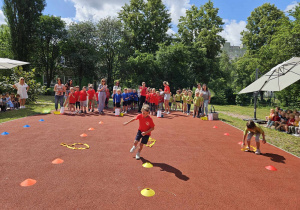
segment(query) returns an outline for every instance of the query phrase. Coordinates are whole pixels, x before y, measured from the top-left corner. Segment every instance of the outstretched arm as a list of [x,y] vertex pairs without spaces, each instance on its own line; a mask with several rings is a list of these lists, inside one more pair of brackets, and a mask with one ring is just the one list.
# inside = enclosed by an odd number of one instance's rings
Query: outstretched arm
[[136,118],[133,118],[129,121],[124,123],[124,125],[126,125],[136,120]]

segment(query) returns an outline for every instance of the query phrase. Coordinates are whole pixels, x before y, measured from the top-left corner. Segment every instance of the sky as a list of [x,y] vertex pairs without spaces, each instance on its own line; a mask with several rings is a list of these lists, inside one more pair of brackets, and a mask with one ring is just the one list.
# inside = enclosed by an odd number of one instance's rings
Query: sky
[[[240,38],[241,38],[240,32],[244,30],[247,23],[247,18],[255,8],[260,6],[265,3],[275,4],[275,6],[281,10],[286,12],[289,10],[294,8],[297,3],[295,0],[212,0],[215,8],[219,8],[219,15],[223,20],[224,24],[223,29],[222,36],[233,45],[237,46],[241,44]],[[131,1],[129,0],[46,0],[47,5],[42,14],[49,15],[59,16],[68,23],[72,22],[88,20],[97,21],[108,16],[114,16],[116,17],[122,6]],[[199,7],[207,2],[209,0],[163,0],[163,2],[167,7],[171,15],[172,21],[172,27],[168,32],[169,34],[176,33],[178,21],[180,17],[185,15],[185,11],[193,5]],[[0,0],[0,24],[5,24],[5,17],[2,10],[3,0]]]

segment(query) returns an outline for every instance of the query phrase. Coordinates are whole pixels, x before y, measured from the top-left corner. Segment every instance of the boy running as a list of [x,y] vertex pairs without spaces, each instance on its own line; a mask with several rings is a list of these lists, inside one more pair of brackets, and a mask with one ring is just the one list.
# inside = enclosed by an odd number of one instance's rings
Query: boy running
[[140,139],[142,139],[140,144],[139,145],[140,148],[139,149],[136,155],[136,160],[140,159],[140,153],[143,148],[143,145],[147,143],[152,131],[154,130],[155,124],[154,124],[152,119],[149,114],[149,105],[145,104],[142,108],[142,114],[137,115],[136,118],[133,118],[129,121],[124,123],[124,125],[126,125],[134,121],[135,120],[139,120],[139,126],[137,134],[135,138],[134,144],[130,151],[132,153],[134,152]]

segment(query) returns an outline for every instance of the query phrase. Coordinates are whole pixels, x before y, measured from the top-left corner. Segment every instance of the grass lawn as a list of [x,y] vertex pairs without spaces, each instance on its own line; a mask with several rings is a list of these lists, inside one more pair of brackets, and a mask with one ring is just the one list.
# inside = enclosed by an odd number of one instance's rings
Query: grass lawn
[[[39,97],[36,103],[32,103],[26,106],[26,109],[14,110],[0,113],[0,123],[28,116],[44,113],[54,109],[54,96],[39,96]],[[243,130],[245,127],[246,121],[241,120],[244,118],[253,118],[254,107],[246,107],[231,105],[222,106],[218,105],[215,105],[216,111],[219,112],[219,118],[223,121]],[[300,138],[287,134],[270,129],[265,128],[266,138],[268,142],[293,154],[300,157]],[[262,107],[257,109],[257,119],[264,119],[269,113],[271,107]],[[112,107],[112,101],[110,98],[109,102],[109,106]],[[190,108],[193,110],[193,107]],[[241,138],[242,141],[242,135]]]
[[[230,124],[240,129],[244,130],[246,123],[246,121],[241,120],[244,118],[253,118],[254,107],[245,107],[233,105],[219,106],[221,105],[215,105],[216,112],[220,112],[219,115],[220,120]],[[291,135],[286,133],[277,131],[273,129],[264,128],[265,133],[267,142],[268,142],[293,154],[300,157],[300,138]],[[268,115],[270,111],[270,107],[262,107],[257,109],[257,119],[264,119]],[[242,141],[242,135],[241,138]]]
[[54,96],[39,96],[39,98],[36,103],[31,103],[27,105],[26,104],[26,109],[13,110],[9,110],[5,112],[0,112],[0,123],[13,120],[24,117],[38,114],[42,114],[49,111],[54,109]]

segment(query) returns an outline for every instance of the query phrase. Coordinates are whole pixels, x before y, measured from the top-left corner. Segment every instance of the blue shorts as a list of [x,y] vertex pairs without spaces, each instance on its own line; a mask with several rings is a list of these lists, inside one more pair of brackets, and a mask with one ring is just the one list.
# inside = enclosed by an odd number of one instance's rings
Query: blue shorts
[[141,143],[146,144],[147,144],[148,141],[150,136],[148,135],[142,136],[142,132],[139,130],[138,130],[135,140],[138,141],[140,141],[141,137],[142,139]]

